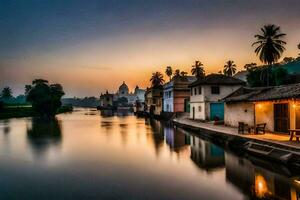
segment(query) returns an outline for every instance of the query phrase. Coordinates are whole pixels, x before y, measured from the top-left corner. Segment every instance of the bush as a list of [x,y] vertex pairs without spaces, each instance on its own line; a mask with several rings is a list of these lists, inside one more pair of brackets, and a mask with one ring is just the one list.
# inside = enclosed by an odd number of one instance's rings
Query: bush
[[0,101],[0,111],[3,110],[4,106],[4,105],[3,101]]

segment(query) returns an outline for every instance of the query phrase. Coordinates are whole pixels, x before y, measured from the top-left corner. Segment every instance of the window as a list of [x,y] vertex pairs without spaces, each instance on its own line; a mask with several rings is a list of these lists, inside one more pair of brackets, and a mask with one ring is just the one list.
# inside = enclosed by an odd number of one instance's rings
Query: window
[[220,94],[220,90],[219,86],[212,86],[211,89],[211,94]]
[[202,93],[202,89],[200,85],[198,88],[198,93],[201,94]]
[[197,88],[195,86],[194,91],[194,95],[197,95]]
[[171,91],[169,91],[169,98],[171,98]]
[[202,107],[200,106],[198,106],[198,111],[201,112],[202,111]]
[[190,95],[193,96],[193,91],[191,87],[190,91]]

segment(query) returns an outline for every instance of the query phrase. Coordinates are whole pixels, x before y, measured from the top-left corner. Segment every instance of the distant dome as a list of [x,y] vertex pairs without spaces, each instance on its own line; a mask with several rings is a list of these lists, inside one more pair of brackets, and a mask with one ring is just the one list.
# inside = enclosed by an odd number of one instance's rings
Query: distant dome
[[128,93],[129,89],[125,82],[123,82],[121,86],[119,88],[119,93],[125,94],[123,93]]

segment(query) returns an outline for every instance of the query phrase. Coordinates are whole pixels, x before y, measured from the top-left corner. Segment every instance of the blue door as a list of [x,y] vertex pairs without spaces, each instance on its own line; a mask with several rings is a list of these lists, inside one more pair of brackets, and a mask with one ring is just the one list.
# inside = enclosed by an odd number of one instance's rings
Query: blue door
[[211,120],[215,120],[216,118],[220,120],[224,120],[224,103],[211,103],[210,106],[210,118]]

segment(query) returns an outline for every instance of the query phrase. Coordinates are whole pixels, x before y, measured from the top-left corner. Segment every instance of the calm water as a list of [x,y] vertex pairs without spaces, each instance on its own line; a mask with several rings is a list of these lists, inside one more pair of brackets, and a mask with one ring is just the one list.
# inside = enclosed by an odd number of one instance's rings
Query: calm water
[[[165,126],[159,122],[139,119],[134,116],[102,116],[96,111],[82,109],[69,114],[64,114],[57,116],[57,120],[50,123],[29,119],[13,119],[0,121],[0,199],[142,199],[181,199],[247,199],[259,197],[265,197],[283,199],[300,199],[300,181],[299,177],[292,176],[287,169],[257,160],[250,160],[238,157],[209,142],[192,135],[180,129],[175,130],[171,127]],[[280,173],[275,173],[275,169]]]

